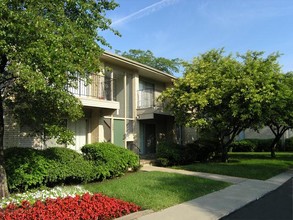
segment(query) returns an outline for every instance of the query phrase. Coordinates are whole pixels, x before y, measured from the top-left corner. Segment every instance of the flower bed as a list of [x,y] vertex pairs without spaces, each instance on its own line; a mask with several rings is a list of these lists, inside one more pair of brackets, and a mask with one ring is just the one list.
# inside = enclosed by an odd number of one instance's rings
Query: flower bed
[[133,203],[129,203],[118,199],[108,197],[101,194],[96,194],[92,195],[88,193],[81,196],[77,195],[74,197],[69,196],[64,198],[51,199],[51,198],[46,199],[45,202],[38,200],[32,205],[27,201],[23,201],[20,206],[15,205],[14,203],[10,203],[5,209],[0,209],[0,219],[23,219],[21,220],[32,219],[38,220],[57,219],[61,220],[70,219],[93,219],[104,220],[116,218],[137,211],[141,208]]

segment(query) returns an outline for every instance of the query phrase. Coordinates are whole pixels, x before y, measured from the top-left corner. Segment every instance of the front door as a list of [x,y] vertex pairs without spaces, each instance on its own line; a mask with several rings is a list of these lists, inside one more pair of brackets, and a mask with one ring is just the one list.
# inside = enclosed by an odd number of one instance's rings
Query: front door
[[156,153],[156,128],[155,124],[144,124],[144,150],[144,154],[152,154]]

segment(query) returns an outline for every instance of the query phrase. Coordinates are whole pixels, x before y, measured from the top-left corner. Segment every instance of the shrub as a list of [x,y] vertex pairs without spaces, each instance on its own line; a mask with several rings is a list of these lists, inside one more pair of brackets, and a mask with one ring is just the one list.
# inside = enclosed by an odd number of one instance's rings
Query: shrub
[[231,144],[230,146],[233,152],[253,152],[256,147],[256,144],[253,142],[249,140],[239,140],[241,141],[236,141]]
[[218,152],[217,153],[218,142],[213,139],[198,139],[192,144],[190,144],[190,146],[193,150],[195,153],[195,161],[205,162],[211,160],[216,157]]
[[54,185],[62,183],[74,183],[87,182],[92,180],[95,178],[94,171],[94,166],[90,161],[84,160],[83,156],[79,153],[71,149],[59,147],[53,147],[45,150],[43,152],[47,159],[50,165],[50,170],[48,171],[48,175],[46,179],[49,185]]
[[6,149],[4,154],[5,158],[5,168],[7,173],[8,185],[10,191],[23,191],[31,188],[43,186],[51,186],[62,183],[78,183],[93,180],[95,177],[94,167],[92,163],[83,159],[82,155],[77,152],[67,148],[56,147],[43,150],[38,150],[31,148],[21,148],[10,148]]
[[293,152],[293,137],[285,139],[285,151],[289,151]]
[[216,155],[218,143],[213,140],[203,139],[199,139],[193,143],[189,143],[184,146],[174,143],[164,142],[159,143],[157,147],[157,157],[158,165],[164,166],[181,165],[189,164],[193,163],[197,161],[203,162],[211,160]]
[[183,157],[183,149],[181,145],[175,143],[169,142],[162,142],[157,145],[156,153],[158,165],[164,166],[168,166],[181,164]]
[[[247,140],[255,144],[256,146],[254,150],[256,152],[270,152],[271,148],[270,150],[271,143],[273,142],[273,139],[244,139]],[[281,145],[281,141],[280,140],[277,146],[278,150],[279,149]]]
[[110,178],[121,175],[128,171],[128,169],[137,169],[139,166],[139,160],[137,155],[133,152],[129,150],[122,148],[110,143],[96,143],[92,144],[88,144],[83,146],[81,150],[86,160],[91,161],[95,164],[96,168],[95,173],[96,171],[96,178],[101,179]]
[[13,147],[15,148],[9,148],[5,150],[4,155],[5,165],[5,169],[7,174],[8,186],[10,191],[21,191],[26,190],[33,187],[42,186],[44,183],[45,179],[48,175],[50,168],[50,163],[45,157],[42,151],[30,148],[19,148]]

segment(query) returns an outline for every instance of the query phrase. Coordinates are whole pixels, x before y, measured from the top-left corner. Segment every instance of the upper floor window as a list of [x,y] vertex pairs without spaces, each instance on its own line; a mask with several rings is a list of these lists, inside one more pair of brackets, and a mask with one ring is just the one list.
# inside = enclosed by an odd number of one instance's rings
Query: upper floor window
[[138,98],[138,108],[146,108],[153,107],[154,105],[154,84],[148,82],[142,81],[139,82],[139,83]]

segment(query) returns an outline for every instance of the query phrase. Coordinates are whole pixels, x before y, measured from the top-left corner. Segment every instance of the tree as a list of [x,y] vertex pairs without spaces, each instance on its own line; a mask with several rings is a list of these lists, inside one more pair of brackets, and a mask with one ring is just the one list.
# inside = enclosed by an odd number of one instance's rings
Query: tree
[[0,197],[8,195],[7,187],[4,180],[6,179],[3,156],[4,152],[3,140],[4,130],[4,112],[8,109],[21,124],[29,124],[34,132],[43,134],[47,137],[56,137],[61,142],[66,143],[72,141],[72,135],[64,125],[64,119],[75,120],[83,114],[80,103],[73,95],[68,92],[68,88],[76,86],[79,79],[88,80],[90,75],[99,71],[100,65],[99,58],[103,51],[99,45],[110,45],[99,35],[99,31],[109,29],[118,34],[114,29],[110,28],[111,21],[105,17],[106,10],[115,10],[117,4],[112,0],[85,1],[67,0],[51,0],[45,1],[29,0],[25,1],[9,0],[1,0],[0,5],[0,130],[0,182],[1,186]]
[[293,128],[293,73],[291,71],[285,75],[283,75],[280,81],[280,87],[266,109],[264,109],[264,125],[268,125],[275,137],[270,147],[271,151],[271,157],[273,158],[276,156],[275,151],[278,143],[286,131]]
[[249,51],[245,54],[234,57],[230,54],[225,56],[223,48],[219,50],[212,50],[194,58],[192,63],[185,63],[185,72],[183,77],[174,82],[174,88],[170,88],[163,92],[160,98],[166,105],[167,110],[174,114],[177,123],[188,126],[208,129],[212,129],[218,141],[221,152],[222,161],[227,161],[228,157],[227,153],[229,146],[236,136],[243,130],[250,128],[259,128],[263,111],[263,105],[274,96],[276,92],[275,88],[278,86],[280,74],[280,67],[277,62],[278,54],[272,54],[263,59],[263,52],[255,52]]
[[116,53],[122,56],[133,60],[138,62],[152,67],[162,71],[170,74],[173,75],[173,73],[178,73],[180,69],[181,64],[181,60],[177,58],[173,59],[169,59],[161,57],[155,57],[153,53],[149,50],[145,51],[143,50],[131,49],[127,52],[125,52],[121,53],[120,51],[116,51]]

